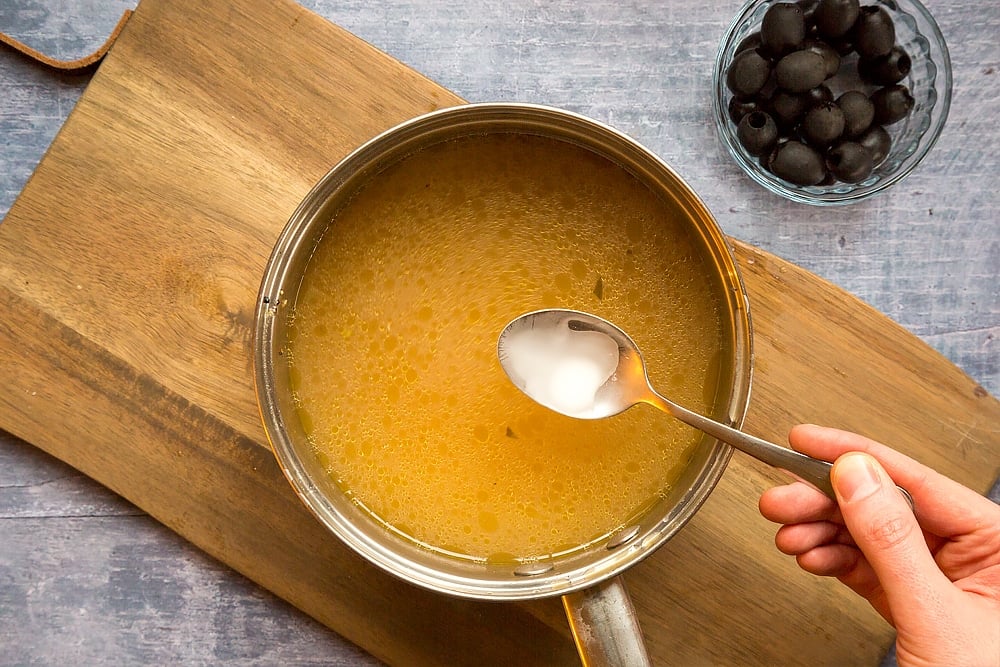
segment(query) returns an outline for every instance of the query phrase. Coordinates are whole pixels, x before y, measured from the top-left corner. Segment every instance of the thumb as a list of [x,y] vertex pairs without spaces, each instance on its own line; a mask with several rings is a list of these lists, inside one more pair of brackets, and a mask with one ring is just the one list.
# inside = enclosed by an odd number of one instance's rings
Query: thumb
[[888,474],[872,456],[859,452],[848,452],[837,460],[832,471],[832,481],[846,526],[878,578],[894,618],[912,613],[925,616],[940,605],[950,582],[939,569],[928,548],[919,525],[910,507]]

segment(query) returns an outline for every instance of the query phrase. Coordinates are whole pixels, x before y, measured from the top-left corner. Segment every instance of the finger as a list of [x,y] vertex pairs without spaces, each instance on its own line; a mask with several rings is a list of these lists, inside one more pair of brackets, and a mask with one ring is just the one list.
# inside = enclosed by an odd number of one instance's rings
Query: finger
[[838,521],[840,517],[839,508],[836,502],[810,485],[803,482],[798,482],[770,488],[763,492],[758,504],[762,516],[775,523],[790,524],[819,521]]
[[845,524],[880,582],[887,602],[897,620],[901,613],[919,615],[937,610],[951,583],[941,572],[928,549],[919,526],[909,506],[897,489],[893,480],[876,459],[866,453],[851,452],[843,455],[835,462],[831,476]]
[[998,511],[996,505],[979,494],[930,468],[881,443],[851,432],[802,423],[792,428],[789,434],[789,443],[796,450],[827,461],[834,461],[845,453],[853,451],[865,452],[876,458],[894,481],[908,491],[913,498],[916,513],[923,527],[935,535],[951,537],[975,531],[980,526],[995,523]]
[[863,560],[861,552],[855,547],[838,544],[827,544],[797,555],[796,560],[800,568],[814,575],[843,578],[854,572]]
[[822,521],[803,523],[787,525],[780,528],[775,535],[775,544],[779,551],[788,555],[800,555],[821,546],[829,544],[854,544],[849,534],[844,526],[830,522]]
[[875,573],[861,551],[857,547],[843,544],[826,544],[799,555],[795,558],[800,568],[814,575],[835,577],[861,597],[867,599],[874,609],[884,617],[890,624],[894,624],[892,613],[886,601],[884,591]]
[[855,546],[855,552],[859,555],[856,564],[848,571],[837,576],[841,582],[870,603],[873,608],[884,617],[886,621],[895,626],[890,607],[886,599],[882,585],[870,564],[864,557],[862,552]]

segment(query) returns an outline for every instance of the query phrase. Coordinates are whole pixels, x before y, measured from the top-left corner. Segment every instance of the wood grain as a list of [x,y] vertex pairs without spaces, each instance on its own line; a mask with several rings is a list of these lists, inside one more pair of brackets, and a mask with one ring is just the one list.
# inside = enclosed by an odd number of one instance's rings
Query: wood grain
[[[99,480],[202,548],[389,662],[412,664],[573,664],[575,656],[558,602],[499,605],[444,598],[407,586],[365,564],[324,531],[298,503],[267,450],[255,408],[250,373],[250,328],[257,286],[272,242],[299,200],[330,165],[366,138],[408,117],[462,100],[352,36],[291,3],[247,3],[143,1],[0,230],[0,301],[9,315],[0,322],[0,424]],[[829,284],[768,254],[734,242],[751,297],[756,328],[757,373],[748,430],[777,439],[797,420],[820,421],[868,431],[982,491],[996,474],[998,404],[963,374],[899,327]],[[816,664],[875,662],[889,641],[889,630],[864,604],[832,583],[805,576],[772,549],[769,528],[755,512],[756,495],[779,474],[738,456],[711,501],[676,539],[628,574],[653,657],[669,663]]]

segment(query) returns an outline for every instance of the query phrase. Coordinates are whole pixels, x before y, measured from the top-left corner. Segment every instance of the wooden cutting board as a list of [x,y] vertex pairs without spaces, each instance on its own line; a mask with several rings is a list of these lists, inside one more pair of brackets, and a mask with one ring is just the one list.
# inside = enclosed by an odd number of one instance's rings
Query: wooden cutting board
[[[558,599],[507,605],[457,600],[413,588],[371,567],[328,534],[300,504],[272,458],[259,421],[252,384],[252,321],[258,284],[273,242],[298,202],[330,166],[367,138],[414,115],[462,100],[332,24],[287,1],[143,0],[0,229],[0,427],[26,439],[105,484],[208,552],[390,663],[408,664],[573,664],[577,659]],[[894,445],[982,492],[996,476],[1000,454],[1000,403],[919,340],[851,296],[778,258],[732,241],[750,296],[755,327],[756,375],[747,431],[779,440],[796,421],[813,421],[858,430]],[[772,547],[773,529],[755,511],[758,493],[783,475],[737,454],[709,503],[675,539],[626,575],[653,658],[659,664],[874,664],[891,642],[891,630],[863,603],[834,583],[805,575]]]

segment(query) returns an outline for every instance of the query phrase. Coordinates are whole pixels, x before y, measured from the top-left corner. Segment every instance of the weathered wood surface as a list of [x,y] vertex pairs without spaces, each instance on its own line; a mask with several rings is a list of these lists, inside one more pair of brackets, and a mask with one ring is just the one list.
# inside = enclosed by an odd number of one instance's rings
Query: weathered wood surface
[[[707,82],[678,61],[709,64],[721,29],[736,6],[598,7],[583,3],[430,6],[402,3],[377,7],[345,4],[342,25],[368,16],[359,33],[415,66],[469,98],[539,101],[569,107],[609,121],[635,135],[679,168],[718,214],[725,230],[820,271],[901,321],[958,362],[995,393],[997,362],[989,344],[997,329],[997,192],[977,187],[996,170],[996,129],[972,109],[996,102],[982,80],[997,59],[993,8],[978,8],[977,24],[955,21],[969,39],[951,43],[956,65],[956,104],[949,130],[925,166],[892,193],[854,208],[820,212],[774,199],[737,175],[722,153],[707,122]],[[146,517],[18,443],[4,441],[1,558],[5,646],[13,647],[11,662],[62,662],[82,656],[123,656],[134,662],[179,659],[190,661],[354,661],[358,654],[334,641],[318,627],[153,526]],[[798,417],[850,425],[905,447],[918,440],[953,444],[933,450],[929,463],[962,467],[962,451],[987,432],[976,413],[916,415],[905,405],[879,419],[864,418],[869,395],[891,391],[884,374],[862,365],[840,364],[844,350],[868,346],[867,318],[853,309],[839,320],[852,331],[841,350],[821,351],[805,366],[776,362],[808,353],[815,341],[797,339],[779,350],[758,344],[759,380],[749,427],[776,437]],[[731,474],[685,536],[629,575],[648,633],[671,633],[697,650],[714,650],[710,636],[766,612],[775,621],[767,600],[747,600],[715,616],[707,633],[660,626],[660,620],[679,616],[690,629],[719,590],[740,590],[748,554],[767,553],[769,528],[753,515],[751,500],[772,474],[748,464],[745,480]],[[861,390],[808,416],[779,409],[784,383],[818,375],[836,386],[857,385]],[[797,593],[821,596],[816,616],[781,623],[802,623],[794,632],[816,633],[838,606],[823,606],[833,589],[796,573],[788,561],[765,558],[769,576],[789,577]],[[45,434],[48,448],[74,457],[74,443],[96,436],[54,422],[53,394],[40,398],[19,396],[18,408],[39,401],[48,413],[30,427]],[[758,288],[799,278],[799,272],[772,257],[742,247],[740,256],[749,281]],[[661,579],[676,559],[717,558],[720,576],[698,586],[664,586]],[[914,367],[909,383],[928,376],[940,361],[909,339],[889,368]],[[81,341],[60,336],[54,322],[38,321],[38,355],[66,346],[64,364]],[[166,362],[147,356],[148,342],[124,353],[126,371]],[[794,329],[815,326],[807,312],[791,307],[772,322]],[[558,636],[559,612],[549,604],[521,620],[531,626],[536,616]],[[976,384],[946,372],[961,408]],[[381,641],[378,626],[341,629],[364,644]],[[60,120],[67,110],[36,105],[22,117]],[[245,285],[222,274],[223,293],[246,295]],[[243,420],[215,404],[213,415],[230,425]],[[719,516],[752,526],[737,537]],[[751,641],[744,655],[764,661],[769,654]],[[322,171],[331,159],[314,153],[304,161]],[[661,655],[676,654],[668,636],[654,642]],[[11,163],[24,162],[14,126]],[[987,476],[996,471],[996,455],[977,464]],[[282,196],[310,181],[304,177],[283,185]],[[199,275],[182,265],[161,275]],[[714,543],[721,533],[734,540],[724,549]],[[939,12],[942,23],[957,17],[951,10]],[[19,119],[2,116],[5,131]],[[308,650],[296,638],[305,636],[315,645]],[[92,323],[98,339],[110,333]],[[961,70],[958,49],[969,56]],[[970,106],[959,108],[959,91]],[[61,299],[57,288],[44,299]]]

